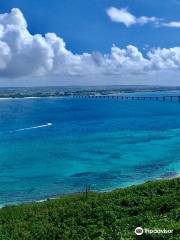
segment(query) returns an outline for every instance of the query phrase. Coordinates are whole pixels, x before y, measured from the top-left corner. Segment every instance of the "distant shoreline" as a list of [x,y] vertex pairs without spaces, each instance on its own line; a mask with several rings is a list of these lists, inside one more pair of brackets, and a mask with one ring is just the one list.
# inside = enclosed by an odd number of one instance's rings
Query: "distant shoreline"
[[142,93],[148,93],[165,92],[172,91],[170,92],[180,91],[180,87],[139,87],[141,86],[137,87],[127,86],[125,87],[104,87],[80,88],[73,88],[49,87],[39,88],[41,87],[27,88],[0,88],[0,100],[5,99],[5,100],[10,99],[30,99],[51,98],[67,97],[86,96],[95,96],[120,95],[137,93],[141,94]]
[[40,99],[53,98],[53,99],[56,98],[63,98],[72,97],[70,96],[42,96],[40,97],[0,97],[0,101],[3,100],[12,100],[23,99],[21,100],[26,99]]
[[[134,93],[133,97],[134,96],[139,97],[149,96],[147,97],[158,96],[156,95],[151,95],[154,93],[159,93],[172,91],[170,92],[175,92],[178,90],[158,90],[156,91],[143,91],[125,92],[116,93],[104,94],[97,93],[89,94],[71,95],[65,95],[53,96],[49,95],[39,96],[23,96],[19,97],[19,96],[16,97],[12,96],[4,97],[0,97],[0,101],[7,100],[21,100],[25,99],[29,100],[38,99],[49,99],[70,98],[87,97],[107,97],[126,96],[124,97],[128,96],[130,97]],[[178,96],[174,95],[172,96],[176,97],[180,96],[180,91]],[[147,93],[151,94],[150,96],[144,94],[149,94]],[[159,97],[162,97],[164,95],[159,95]]]

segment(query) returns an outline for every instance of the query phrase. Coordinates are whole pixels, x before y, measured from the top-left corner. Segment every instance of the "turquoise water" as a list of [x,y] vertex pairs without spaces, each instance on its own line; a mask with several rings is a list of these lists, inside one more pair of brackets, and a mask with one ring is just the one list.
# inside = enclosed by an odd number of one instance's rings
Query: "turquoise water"
[[29,202],[68,193],[83,191],[86,185],[91,185],[92,189],[101,191],[108,190],[118,187],[122,187],[143,182],[152,179],[175,176],[179,173],[180,167],[180,103],[173,102],[139,101],[124,101],[113,99],[84,99],[62,98],[49,98],[45,99],[30,99],[0,100],[0,206],[25,202]]

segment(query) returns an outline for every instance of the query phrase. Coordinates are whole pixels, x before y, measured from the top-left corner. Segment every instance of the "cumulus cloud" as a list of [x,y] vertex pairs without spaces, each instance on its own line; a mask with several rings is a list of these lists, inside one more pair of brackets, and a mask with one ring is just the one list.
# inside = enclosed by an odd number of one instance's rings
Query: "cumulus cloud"
[[134,24],[136,24],[136,17],[129,12],[128,13],[127,9],[123,8],[122,9],[118,9],[114,7],[109,7],[111,8],[107,9],[107,13],[111,20],[118,23],[122,23],[126,26],[128,27]]
[[160,48],[152,50],[152,51],[148,53],[150,64],[151,62],[150,68],[156,70],[180,70],[180,47],[173,47],[175,48],[170,48],[168,49],[164,48],[160,49]]
[[[61,80],[61,77],[68,78],[96,79],[105,77],[121,79],[127,76],[146,76],[149,74],[165,71],[171,72],[180,72],[180,47],[176,47],[167,49],[159,49],[161,48],[150,50],[145,56],[140,52],[137,47],[130,45],[124,48],[113,45],[109,54],[102,54],[99,52],[75,54],[66,48],[66,45],[63,39],[54,33],[48,33],[43,36],[39,34],[32,35],[28,30],[27,23],[21,11],[15,8],[10,13],[0,14],[0,79],[18,79],[22,77],[30,78],[32,77],[37,77],[50,78],[57,77]],[[125,9],[123,15],[126,17],[126,26],[131,25],[135,20],[137,23],[137,19],[127,15]],[[138,19],[139,24],[143,24],[155,21],[155,19],[153,18],[142,17]],[[119,17],[118,21],[122,21]]]
[[124,24],[127,27],[129,27],[133,25],[139,25],[152,24],[157,27],[167,27],[176,28],[180,27],[180,21],[173,21],[167,22],[160,18],[152,16],[153,17],[143,16],[137,17],[131,13],[125,8],[123,8],[119,9],[114,7],[111,7],[106,10],[107,14],[112,21],[115,22]]

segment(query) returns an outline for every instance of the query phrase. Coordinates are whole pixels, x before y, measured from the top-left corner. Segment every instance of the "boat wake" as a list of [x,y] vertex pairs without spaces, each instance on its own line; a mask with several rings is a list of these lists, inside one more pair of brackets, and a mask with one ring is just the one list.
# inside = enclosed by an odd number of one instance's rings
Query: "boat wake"
[[40,128],[42,128],[49,127],[53,125],[52,123],[48,123],[43,125],[33,126],[31,127],[18,129],[13,131],[14,132],[24,131],[29,130]]

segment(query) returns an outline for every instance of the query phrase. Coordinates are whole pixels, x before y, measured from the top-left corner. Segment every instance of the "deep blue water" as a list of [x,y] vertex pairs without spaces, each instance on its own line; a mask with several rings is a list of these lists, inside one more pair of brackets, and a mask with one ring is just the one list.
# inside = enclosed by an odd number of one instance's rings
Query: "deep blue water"
[[[174,176],[179,173],[180,167],[180,103],[161,102],[151,101],[129,101],[98,99],[46,98],[48,99],[30,99],[0,100],[0,205],[13,204],[43,199],[63,194],[81,191],[89,184],[93,190],[107,190],[139,183],[152,179]],[[45,125],[52,122],[52,125]]]

